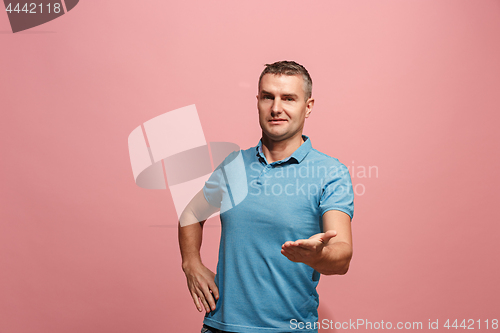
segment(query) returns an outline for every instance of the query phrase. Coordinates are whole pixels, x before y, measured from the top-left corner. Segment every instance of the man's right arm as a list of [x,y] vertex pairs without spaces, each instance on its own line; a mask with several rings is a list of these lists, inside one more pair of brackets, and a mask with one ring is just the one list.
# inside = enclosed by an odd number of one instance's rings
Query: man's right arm
[[198,311],[202,311],[201,303],[207,312],[215,310],[215,301],[219,298],[218,289],[214,281],[215,274],[202,264],[200,250],[202,242],[203,226],[208,217],[219,209],[210,205],[204,197],[203,191],[199,191],[187,206],[181,215],[179,222],[178,233],[180,250],[182,259],[182,268],[186,276],[188,287]]

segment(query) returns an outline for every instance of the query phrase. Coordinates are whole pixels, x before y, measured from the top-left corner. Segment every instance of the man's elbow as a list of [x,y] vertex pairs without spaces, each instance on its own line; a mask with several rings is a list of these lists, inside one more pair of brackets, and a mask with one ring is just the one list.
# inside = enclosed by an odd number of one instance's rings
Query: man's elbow
[[320,273],[324,275],[344,275],[348,272],[350,264],[350,259],[344,263],[336,265],[330,269]]
[[349,246],[341,255],[340,257],[336,259],[332,265],[323,274],[328,275],[344,275],[348,272],[350,265],[350,264],[352,257],[352,247]]
[[342,268],[338,270],[335,274],[338,275],[344,275],[348,272],[350,264],[350,259],[346,264],[341,267]]

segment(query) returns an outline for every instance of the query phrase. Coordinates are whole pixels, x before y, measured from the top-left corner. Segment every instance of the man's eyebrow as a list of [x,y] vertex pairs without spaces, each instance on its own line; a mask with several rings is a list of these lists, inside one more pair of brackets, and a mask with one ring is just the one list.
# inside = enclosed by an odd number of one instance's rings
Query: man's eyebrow
[[[289,93],[284,93],[286,94],[281,94],[282,97],[288,98],[290,98],[288,97],[297,99],[298,97],[298,95],[297,94]],[[274,96],[274,94],[270,92],[263,90],[261,92],[262,95],[267,95]]]

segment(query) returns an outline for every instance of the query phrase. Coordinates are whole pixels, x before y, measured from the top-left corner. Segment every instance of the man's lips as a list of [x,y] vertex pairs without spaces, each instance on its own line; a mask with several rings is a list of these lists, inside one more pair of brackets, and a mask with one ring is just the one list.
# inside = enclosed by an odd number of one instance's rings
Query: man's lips
[[279,124],[277,123],[282,123],[288,121],[285,119],[270,119],[269,122],[272,123]]

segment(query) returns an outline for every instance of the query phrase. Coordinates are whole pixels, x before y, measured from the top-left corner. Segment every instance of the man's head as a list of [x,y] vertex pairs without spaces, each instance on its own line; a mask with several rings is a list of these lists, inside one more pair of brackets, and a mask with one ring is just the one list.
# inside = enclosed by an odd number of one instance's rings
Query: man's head
[[302,76],[304,86],[303,87],[304,92],[305,96],[305,100],[311,98],[312,94],[312,80],[307,70],[301,65],[293,61],[279,61],[272,64],[265,64],[266,67],[261,74],[259,80],[259,90],[260,90],[262,78],[265,74],[284,75],[290,76],[297,75]]
[[281,142],[291,140],[296,142],[301,139],[305,119],[309,117],[314,104],[314,100],[311,96],[311,87],[312,83],[309,75],[306,69],[302,66],[294,62],[282,61],[270,65],[266,65],[266,69],[262,73],[259,80],[259,91],[257,97],[258,102],[259,120],[263,135],[263,139],[277,142]]

